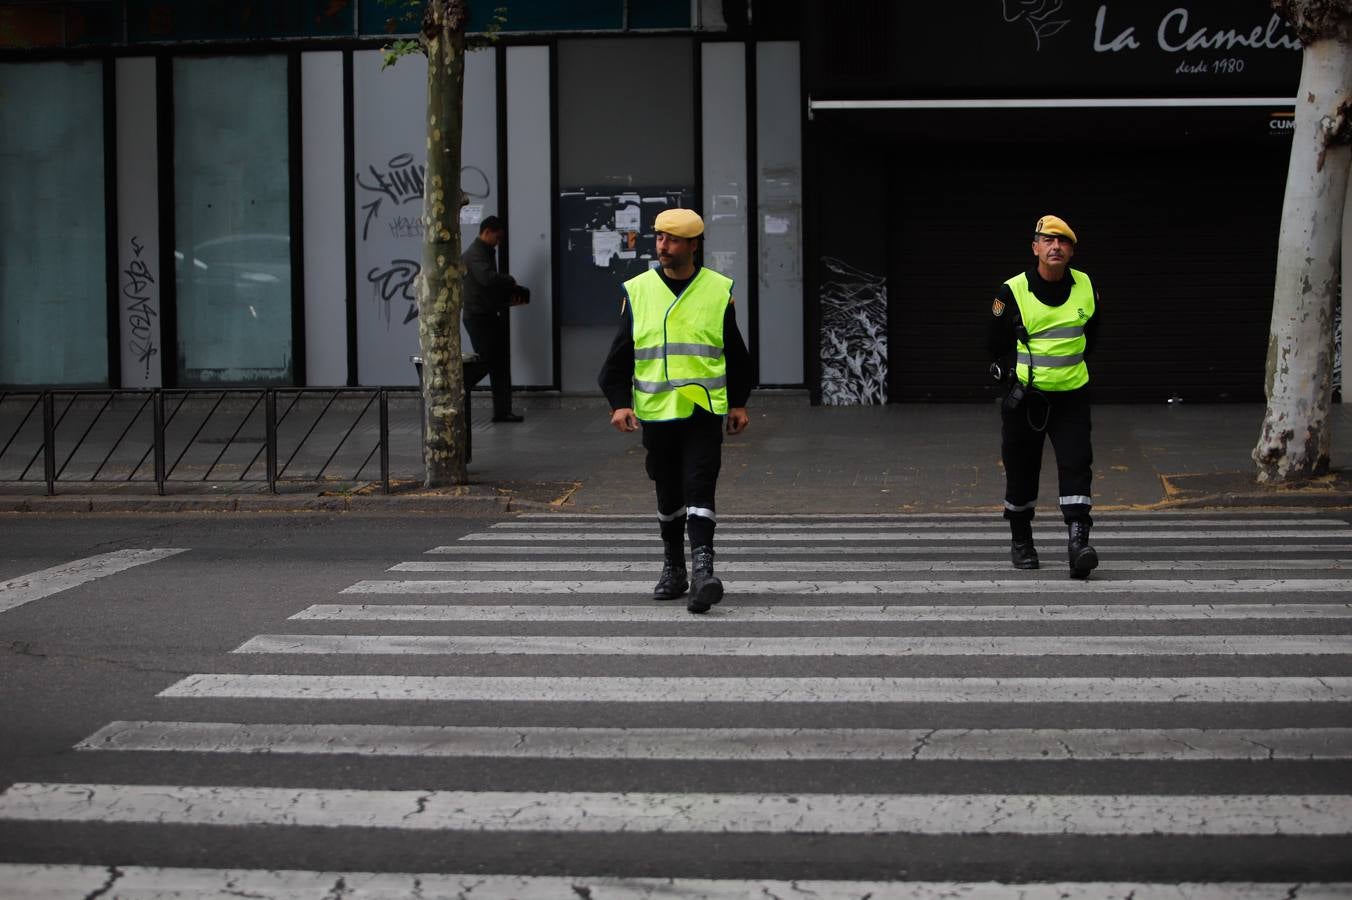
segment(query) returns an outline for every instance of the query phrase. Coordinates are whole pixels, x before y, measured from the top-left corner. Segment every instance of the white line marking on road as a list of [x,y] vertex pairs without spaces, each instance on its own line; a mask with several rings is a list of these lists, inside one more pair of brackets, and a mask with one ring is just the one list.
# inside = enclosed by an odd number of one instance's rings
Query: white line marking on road
[[266,699],[537,702],[726,703],[1235,703],[1352,702],[1352,676],[1326,676],[1126,678],[1098,677],[918,678],[896,677],[707,677],[703,678],[335,675],[282,675],[203,673],[187,676],[159,693],[166,698],[249,698]]
[[669,900],[673,897],[697,897],[706,900],[748,900],[761,897],[808,898],[815,900],[932,900],[937,897],[960,897],[969,900],[1285,900],[1298,894],[1302,900],[1345,900],[1352,892],[1352,883],[1213,882],[1187,883],[1072,882],[1028,883],[902,881],[886,882],[805,880],[799,881],[571,876],[541,876],[330,871],[81,866],[77,865],[0,864],[0,882],[17,891],[10,900],[62,900],[74,896],[96,896],[105,891],[122,898],[249,897],[259,900],[291,900],[340,896],[348,900],[386,900],[409,897],[473,897],[485,900],[557,900],[574,896],[605,900]]
[[[856,546],[845,548],[837,546],[737,546],[719,542],[716,550],[720,559],[735,555],[812,557],[823,556],[837,559],[843,556],[880,556],[884,557],[923,556],[937,558],[953,555],[969,558],[975,545],[965,539],[960,549],[955,549],[951,543],[922,546]],[[1352,543],[1319,543],[1313,546],[1306,542],[1286,544],[1124,544],[1120,549],[1134,553],[1193,554],[1216,553],[1269,555],[1282,553],[1339,552],[1352,551]],[[554,556],[598,556],[630,559],[638,549],[628,547],[497,545],[439,545],[423,552],[430,555],[478,556],[523,555]],[[1008,536],[998,540],[992,539],[980,548],[994,556],[1008,550]],[[661,546],[658,536],[653,534],[652,559],[660,560]],[[1096,535],[1093,543],[1102,544]]]
[[[1009,560],[840,560],[796,560],[719,562],[719,574],[794,572],[880,572],[901,571],[934,572],[1007,571],[1011,568]],[[661,557],[654,555],[646,559],[598,560],[436,560],[400,562],[387,571],[406,572],[597,572],[616,574],[637,572],[657,575]],[[1352,569],[1352,559],[1328,558],[1252,559],[1165,559],[1153,560],[1112,558],[1111,564],[1113,571],[1336,571]]]
[[0,613],[22,605],[137,566],[153,562],[186,552],[186,548],[153,548],[149,549],[124,549],[85,558],[0,582]]
[[[720,529],[717,547],[726,543],[765,542],[812,542],[953,541],[953,535],[936,532],[910,531],[867,531],[835,532],[805,531],[774,533]],[[1280,529],[1258,530],[1241,529],[1232,531],[1200,530],[1126,530],[1096,531],[1093,536],[1094,543],[1126,539],[1153,539],[1296,538],[1322,540],[1346,540],[1349,534],[1344,530]],[[533,542],[540,541],[563,542],[651,542],[659,539],[655,529],[615,532],[590,533],[537,531],[529,532],[475,532],[460,538],[460,542]],[[1009,530],[993,530],[962,535],[963,540],[1009,540]],[[1065,538],[1065,530],[1037,529],[1035,535],[1044,539]]]
[[[1092,579],[1084,581],[1069,579],[1058,573],[1055,581],[1050,578],[1007,579],[795,581],[737,581],[728,583],[728,590],[738,595],[861,595],[1034,593],[1039,594],[1168,593],[1202,594],[1207,593],[1347,593],[1352,590],[1352,579]],[[594,580],[427,580],[364,580],[343,589],[342,594],[542,594],[651,596],[652,580],[636,581]]]
[[[872,520],[901,523],[917,520],[939,519],[948,521],[979,520],[990,521],[1001,517],[998,498],[989,512],[840,513],[806,513],[790,514],[758,513],[724,513],[719,515],[719,521],[755,522],[768,521],[835,521]],[[599,522],[604,520],[651,522],[656,519],[653,512],[639,513],[525,512],[516,516],[517,520]],[[1201,515],[1216,515],[1215,511],[1200,513],[1196,511],[1168,510],[1115,510],[1110,512],[1099,514],[1099,521],[1171,519],[1187,522]],[[1304,521],[1301,513],[1274,513],[1256,516],[1256,521],[1267,522]],[[1056,513],[1049,504],[1043,515],[1054,520]],[[1335,517],[1322,518],[1318,521],[1343,521]],[[1255,516],[1250,510],[1247,515]]]
[[[1334,519],[1223,519],[1193,519],[1182,522],[1175,520],[1148,521],[1140,520],[1129,522],[1131,527],[1152,528],[1175,528],[1182,524],[1192,528],[1203,527],[1242,528],[1278,526],[1288,528],[1307,527],[1348,529],[1348,523]],[[931,516],[924,520],[880,520],[873,524],[892,527],[901,526],[918,529],[962,529],[991,528],[998,517],[986,516],[968,520],[947,519],[939,516]],[[720,534],[745,530],[802,530],[806,522],[754,522],[733,520],[732,524],[719,529]],[[578,530],[580,523],[563,521],[529,521],[510,520],[493,524],[489,528],[503,530],[544,528]],[[813,524],[815,528],[831,530],[860,529],[861,523],[853,521],[826,521]],[[1109,533],[1124,523],[1106,522],[1099,520],[1095,533]],[[1059,524],[1051,525],[1039,521],[1035,527],[1045,531],[1064,530]],[[654,531],[657,520],[655,516],[648,518],[647,531]],[[726,517],[720,517],[720,522],[727,523]],[[644,523],[636,523],[640,529],[644,527]],[[616,521],[615,525],[628,524]]]
[[1272,836],[1340,836],[1352,834],[1352,796],[1336,795],[767,794],[763,793],[553,792],[298,789],[294,788],[19,782],[0,794],[0,819],[31,822],[106,822],[227,826],[348,827],[413,830],[593,833],[935,834]]
[[114,721],[76,745],[76,750],[222,753],[349,754],[377,756],[579,759],[806,761],[1212,761],[1218,760],[1297,761],[1352,759],[1352,729],[913,729],[691,728],[466,727],[427,725],[302,724],[136,721]]
[[232,652],[243,654],[473,655],[719,656],[724,657],[823,657],[1034,656],[1151,656],[1352,655],[1352,635],[1176,635],[932,636],[912,637],[872,636],[745,637],[600,636],[562,635],[454,636],[440,635],[342,635],[266,634],[253,637]]
[[673,615],[671,606],[562,605],[334,604],[315,604],[289,618],[296,620],[456,622],[562,622],[685,623],[698,628],[712,620],[734,623],[788,622],[834,623],[857,622],[964,622],[1149,621],[1301,619],[1352,619],[1352,603],[1266,603],[1262,604],[1165,604],[881,606],[745,606],[738,604],[720,605],[704,617]]

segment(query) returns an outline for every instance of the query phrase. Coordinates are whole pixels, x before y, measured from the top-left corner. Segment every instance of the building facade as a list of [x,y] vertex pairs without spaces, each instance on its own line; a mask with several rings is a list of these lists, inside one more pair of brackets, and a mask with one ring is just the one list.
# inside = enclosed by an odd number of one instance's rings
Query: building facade
[[[652,216],[673,202],[699,209],[707,222],[705,263],[734,277],[737,316],[755,357],[759,385],[806,387],[815,403],[845,404],[985,398],[984,320],[996,285],[1025,266],[1029,225],[1045,211],[1063,215],[1081,234],[1077,263],[1093,273],[1105,299],[1095,382],[1105,400],[1260,400],[1299,46],[1263,0],[1017,3],[994,0],[924,9],[888,0],[756,2],[724,0],[501,0],[473,5],[472,31],[489,29],[493,6],[507,10],[496,41],[466,57],[462,241],[490,214],[508,222],[500,264],[532,290],[532,303],[512,313],[513,382],[528,389],[588,391],[615,326],[621,280],[651,265]],[[88,0],[0,3],[0,386],[408,385],[416,382],[416,279],[421,263],[425,66],[415,55],[382,70],[382,45],[411,29],[378,0]]]

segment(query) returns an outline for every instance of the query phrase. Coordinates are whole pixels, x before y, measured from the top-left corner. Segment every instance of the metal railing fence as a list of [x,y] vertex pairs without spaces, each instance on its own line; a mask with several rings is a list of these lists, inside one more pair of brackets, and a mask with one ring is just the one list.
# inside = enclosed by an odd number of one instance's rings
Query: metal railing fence
[[45,482],[47,495],[55,495],[57,482],[153,482],[161,496],[170,483],[264,482],[273,494],[279,482],[343,482],[378,481],[389,494],[391,477],[391,407],[403,425],[392,430],[407,437],[414,451],[406,455],[421,465],[420,412],[421,393],[415,388],[334,388],[223,388],[124,390],[68,390],[0,391],[0,481]]

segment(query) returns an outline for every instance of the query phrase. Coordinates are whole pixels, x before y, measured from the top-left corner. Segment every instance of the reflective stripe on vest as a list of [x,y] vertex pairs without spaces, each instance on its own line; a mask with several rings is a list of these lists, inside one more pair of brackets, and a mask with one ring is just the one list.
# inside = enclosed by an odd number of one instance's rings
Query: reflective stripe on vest
[[1031,364],[1033,386],[1046,391],[1068,391],[1087,385],[1089,378],[1088,368],[1084,360],[1085,340],[1084,325],[1095,314],[1095,298],[1090,278],[1081,271],[1070,269],[1068,273],[1073,280],[1068,300],[1060,306],[1050,306],[1041,302],[1030,290],[1026,274],[1020,274],[1006,281],[1017,302],[1023,323],[1029,334],[1028,344],[1017,343],[1016,366],[1017,376],[1022,383],[1028,383]]
[[655,270],[650,269],[624,283],[632,314],[635,363],[633,389],[635,416],[644,422],[687,418],[697,405],[720,416],[728,413],[726,366],[723,347],[723,323],[734,283],[727,277],[703,267],[677,298]]

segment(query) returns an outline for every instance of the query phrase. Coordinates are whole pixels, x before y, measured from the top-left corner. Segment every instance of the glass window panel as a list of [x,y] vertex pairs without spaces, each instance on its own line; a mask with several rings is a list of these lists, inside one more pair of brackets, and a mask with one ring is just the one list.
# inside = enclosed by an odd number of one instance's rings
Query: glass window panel
[[[555,0],[486,0],[471,4],[467,31],[473,33],[486,31],[500,7],[505,9],[502,30],[506,32],[620,30],[624,21],[624,0],[570,0],[566,4]],[[415,34],[422,17],[421,9],[401,10],[376,2],[363,2],[359,8],[361,34]],[[688,25],[688,8],[684,14]]]
[[0,242],[0,384],[107,384],[108,375],[108,303],[106,275],[104,150],[101,65],[96,62],[0,63]]
[[629,29],[671,28],[687,29],[691,27],[691,11],[690,4],[675,3],[670,0],[628,0],[628,25]]
[[179,384],[187,385],[234,383],[293,383],[287,61],[281,56],[176,59],[174,64],[175,242]]
[[[295,37],[349,37],[353,35],[356,18],[354,4],[344,0],[211,0],[127,0],[127,17],[129,38],[132,43],[193,40],[228,40]],[[383,4],[374,1],[371,5],[383,8]]]

